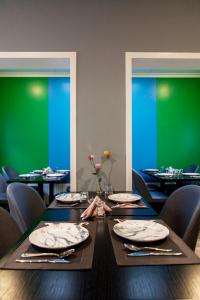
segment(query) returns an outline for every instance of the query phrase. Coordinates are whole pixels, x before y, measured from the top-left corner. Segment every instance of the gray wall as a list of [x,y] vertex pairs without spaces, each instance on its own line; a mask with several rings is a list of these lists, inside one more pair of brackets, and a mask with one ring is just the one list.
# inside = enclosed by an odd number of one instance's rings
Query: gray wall
[[105,149],[111,149],[116,159],[112,176],[112,181],[115,189],[125,189],[125,51],[131,51],[200,52],[200,0],[80,0],[0,0],[0,51],[77,51],[77,149],[78,187],[84,187],[86,179],[91,177],[91,170],[87,158],[88,154],[92,152],[98,155]]

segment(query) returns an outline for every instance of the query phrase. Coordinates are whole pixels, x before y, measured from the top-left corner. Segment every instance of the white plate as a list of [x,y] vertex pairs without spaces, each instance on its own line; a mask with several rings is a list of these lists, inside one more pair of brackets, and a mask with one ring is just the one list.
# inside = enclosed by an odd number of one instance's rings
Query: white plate
[[159,172],[159,170],[157,169],[144,169],[144,171],[149,172]]
[[134,202],[140,200],[142,197],[140,195],[136,194],[120,193],[116,194],[113,194],[108,196],[108,199],[112,201],[121,202],[119,203]]
[[66,170],[62,169],[60,170],[56,170],[57,173],[66,174],[67,174],[71,171],[70,170]]
[[200,176],[200,173],[182,173],[182,175],[189,176]]
[[55,196],[55,198],[56,200],[67,203],[71,203],[79,201],[82,199],[81,196],[81,194],[79,193],[62,193]]
[[165,238],[169,235],[169,229],[163,225],[160,224],[152,221],[136,220],[126,220],[128,221],[121,222],[114,225],[113,229],[115,233],[121,237],[122,237],[135,242],[150,242],[164,239]]
[[45,177],[60,177],[64,175],[60,173],[50,173],[45,175],[47,176]]
[[87,239],[89,236],[89,231],[85,228],[79,225],[76,225],[72,223],[45,223],[47,226],[37,229],[30,234],[29,239],[30,243],[36,246],[41,248],[52,249],[64,249],[70,247],[71,247],[80,243]]
[[165,177],[163,176],[170,177],[175,175],[171,173],[157,173],[154,175],[159,176]]
[[21,174],[17,176],[27,178],[32,177],[36,177],[37,175],[38,174],[34,174],[30,173],[31,174]]

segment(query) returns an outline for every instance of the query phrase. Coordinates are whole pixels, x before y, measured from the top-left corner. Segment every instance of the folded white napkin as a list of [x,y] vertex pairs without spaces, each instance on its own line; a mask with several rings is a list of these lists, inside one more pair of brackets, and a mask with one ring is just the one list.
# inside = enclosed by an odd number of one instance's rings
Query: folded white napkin
[[104,214],[109,212],[113,210],[108,206],[107,206],[105,202],[101,200],[98,196],[96,196],[92,203],[89,206],[82,214],[81,217],[83,220],[88,218],[91,217],[95,217],[99,216],[99,211],[101,211],[101,215],[105,215]]

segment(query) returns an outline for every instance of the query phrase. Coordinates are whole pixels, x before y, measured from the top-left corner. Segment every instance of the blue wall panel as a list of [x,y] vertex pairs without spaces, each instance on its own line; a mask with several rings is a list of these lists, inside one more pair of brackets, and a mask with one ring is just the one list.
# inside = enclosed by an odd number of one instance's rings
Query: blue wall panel
[[49,158],[49,165],[54,169],[70,169],[70,78],[48,78],[48,122]]
[[132,162],[133,168],[139,170],[145,168],[157,168],[157,126],[156,103],[156,79],[150,78],[133,78],[132,81]]

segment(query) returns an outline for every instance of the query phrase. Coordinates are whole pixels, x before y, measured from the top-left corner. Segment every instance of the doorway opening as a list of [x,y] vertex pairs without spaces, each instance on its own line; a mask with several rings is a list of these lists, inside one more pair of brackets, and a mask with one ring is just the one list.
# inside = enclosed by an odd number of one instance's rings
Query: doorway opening
[[[5,89],[4,106],[6,107],[6,100],[10,108],[6,108],[5,118],[3,125],[2,132],[9,143],[14,144],[10,146],[19,148],[20,143],[24,145],[23,150],[29,152],[25,161],[24,156],[20,158],[20,150],[16,158],[16,164],[24,159],[22,168],[24,172],[28,166],[36,168],[38,163],[38,168],[50,165],[54,168],[65,169],[70,169],[70,187],[71,191],[76,191],[76,52],[0,52],[0,79],[4,84]],[[22,124],[25,131],[25,136],[19,134]],[[9,123],[13,115],[16,118],[16,122]],[[31,154],[30,140],[34,149]],[[21,118],[22,122],[17,122],[18,117]],[[11,112],[10,118],[6,117]],[[12,93],[12,87],[16,90]],[[8,155],[8,161],[12,155]],[[18,129],[18,136],[15,134]],[[13,125],[17,123],[17,128]],[[11,138],[9,141],[9,133]],[[33,146],[37,143],[37,147]],[[22,89],[20,91],[20,84]],[[3,158],[5,161],[5,154]],[[29,136],[28,140],[25,139]]]
[[[164,132],[163,128],[170,124],[163,121],[166,117],[166,113],[170,108],[171,99],[169,93],[173,90],[180,90],[180,81],[183,87],[188,77],[190,80],[190,86],[193,86],[198,91],[198,81],[200,81],[200,53],[174,53],[152,52],[127,52],[126,55],[126,189],[132,191],[132,169],[136,161],[144,159],[148,165],[145,165],[146,168],[160,167],[161,161],[165,162],[174,161],[168,157],[164,157],[162,149],[164,144],[160,137],[167,138],[169,130]],[[132,106],[139,93],[135,90],[142,86],[142,95],[146,97],[146,94],[153,101],[148,101],[148,110],[143,109],[144,114],[138,114],[137,103],[133,110]],[[177,123],[180,118],[178,113],[170,122],[171,126],[176,118],[176,130],[177,136],[183,136],[184,132],[184,128],[181,128]],[[178,106],[182,106],[178,100],[180,94],[174,98],[172,110],[174,111],[178,110]],[[185,112],[190,105],[192,101],[183,98],[186,94],[182,93],[182,98],[184,102]],[[145,155],[142,155],[141,151],[137,152],[136,146],[140,144],[141,149],[146,149]],[[191,132],[198,132],[198,125],[196,121]],[[189,152],[190,141],[186,141],[187,137],[192,135],[188,134],[184,136]],[[152,98],[152,93],[143,94],[144,88],[154,93]],[[146,135],[150,140],[146,139],[146,145],[142,133],[146,131]],[[144,167],[139,162],[137,167]],[[144,121],[140,127],[142,116]],[[185,126],[185,131],[191,129]],[[198,143],[193,133],[194,141]],[[196,99],[194,95],[193,100],[195,104]],[[140,111],[143,105],[140,102]],[[149,122],[144,123],[147,117]],[[184,117],[183,110],[180,115]],[[166,142],[170,145],[170,139]],[[138,120],[137,126],[133,127]],[[139,139],[143,139],[141,144]],[[185,144],[181,147],[185,149]],[[162,123],[158,121],[162,119]],[[196,118],[194,112],[193,116]],[[162,111],[166,112],[161,114]],[[133,156],[133,150],[135,151]]]

